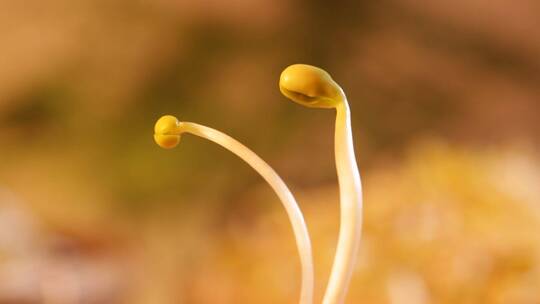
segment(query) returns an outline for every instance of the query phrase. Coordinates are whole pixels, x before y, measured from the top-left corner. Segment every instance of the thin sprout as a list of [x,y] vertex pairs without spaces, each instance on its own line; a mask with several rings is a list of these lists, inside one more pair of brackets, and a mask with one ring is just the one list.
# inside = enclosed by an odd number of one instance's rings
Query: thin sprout
[[302,304],[311,304],[313,300],[314,278],[314,272],[311,243],[308,231],[303,216],[293,195],[284,182],[272,168],[252,151],[238,141],[227,135],[214,129],[194,123],[188,122],[180,122],[173,116],[167,115],[159,119],[155,126],[155,133],[154,138],[157,144],[166,149],[175,147],[179,142],[181,133],[189,133],[210,140],[235,154],[251,166],[256,171],[268,182],[279,198],[285,208],[290,220],[296,240],[297,247],[300,258],[302,275],[300,302]]
[[310,65],[296,64],[286,68],[281,75],[279,84],[281,92],[290,99],[304,106],[315,108],[335,108],[337,113],[335,127],[335,159],[339,183],[341,212],[339,238],[333,265],[327,288],[323,300],[323,304],[336,304],[344,302],[349,284],[351,279],[360,242],[362,221],[362,191],[359,172],[355,157],[351,126],[350,112],[347,100],[341,87],[332,79],[328,73],[321,69]]

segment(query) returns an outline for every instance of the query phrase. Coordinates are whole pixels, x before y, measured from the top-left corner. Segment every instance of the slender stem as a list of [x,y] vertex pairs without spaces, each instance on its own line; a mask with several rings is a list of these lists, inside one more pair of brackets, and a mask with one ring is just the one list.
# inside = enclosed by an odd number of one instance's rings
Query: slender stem
[[246,162],[252,167],[268,182],[282,202],[290,219],[295,236],[301,263],[302,275],[302,285],[301,290],[300,303],[305,304],[311,304],[313,300],[314,276],[312,252],[311,243],[307,228],[302,214],[294,197],[284,182],[271,167],[253,152],[235,139],[217,130],[191,122],[181,122],[180,127],[183,132],[187,132],[204,138],[214,142],[235,154]]
[[362,215],[362,191],[360,177],[354,151],[352,136],[350,113],[348,104],[346,98],[343,98],[343,102],[338,104],[336,108],[337,113],[336,117],[335,134],[335,158],[339,183],[341,212],[339,237],[333,266],[329,281],[323,301],[323,304],[335,304],[344,302],[353,271],[361,237]]

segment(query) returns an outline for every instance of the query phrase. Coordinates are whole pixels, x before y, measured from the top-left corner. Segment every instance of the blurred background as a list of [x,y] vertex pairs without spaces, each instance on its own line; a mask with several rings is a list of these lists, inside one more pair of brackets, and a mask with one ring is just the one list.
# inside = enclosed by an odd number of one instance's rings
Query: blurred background
[[502,303],[540,304],[540,41],[540,2],[533,0],[501,1],[412,1],[408,0],[342,1],[232,0],[228,1],[120,0],[1,0],[0,5],[0,303],[92,304],[97,303],[296,303],[299,295],[300,271],[293,235],[285,211],[272,191],[254,171],[230,153],[209,142],[186,134],[178,148],[167,152],[153,144],[153,123],[165,113],[222,130],[246,144],[274,167],[298,198],[312,236],[316,266],[316,303],[321,302],[337,240],[339,207],[333,149],[334,112],[300,107],[281,96],[277,84],[281,70],[292,63],[308,63],[327,69],[346,91],[352,108],[355,143],[365,191],[365,232],[347,303],[398,304]]

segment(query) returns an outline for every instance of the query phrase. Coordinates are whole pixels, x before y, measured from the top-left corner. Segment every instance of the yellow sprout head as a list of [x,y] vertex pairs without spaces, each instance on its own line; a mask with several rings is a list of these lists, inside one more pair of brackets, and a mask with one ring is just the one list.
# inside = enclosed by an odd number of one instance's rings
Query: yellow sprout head
[[160,118],[156,123],[154,129],[154,139],[157,144],[161,147],[166,149],[170,149],[176,147],[180,141],[181,136],[180,136],[182,132],[180,128],[181,124],[176,117],[169,115],[165,115]]
[[295,64],[286,68],[281,74],[279,83],[280,91],[288,98],[304,106],[318,108],[334,108],[344,100],[344,93],[340,87],[331,77],[327,72],[314,66],[302,64]]

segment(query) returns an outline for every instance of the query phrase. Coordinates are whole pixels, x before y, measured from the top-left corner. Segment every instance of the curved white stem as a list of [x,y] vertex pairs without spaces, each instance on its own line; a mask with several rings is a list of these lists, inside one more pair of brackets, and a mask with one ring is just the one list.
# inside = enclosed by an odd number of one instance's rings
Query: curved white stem
[[191,122],[181,122],[179,126],[183,132],[187,132],[204,138],[214,142],[235,154],[246,162],[258,172],[270,185],[276,193],[283,204],[290,219],[295,236],[301,263],[302,275],[302,281],[300,303],[305,304],[311,304],[313,300],[314,273],[311,243],[308,231],[302,214],[294,197],[284,182],[272,168],[252,151],[236,140],[229,136],[217,130]]
[[343,102],[339,103],[336,108],[337,113],[336,117],[335,134],[335,160],[337,169],[340,193],[341,222],[337,247],[331,274],[323,301],[323,304],[336,304],[344,302],[347,291],[355,265],[355,261],[358,251],[361,236],[362,218],[362,191],[360,177],[354,151],[352,136],[350,113],[348,104],[346,98],[343,96]]

